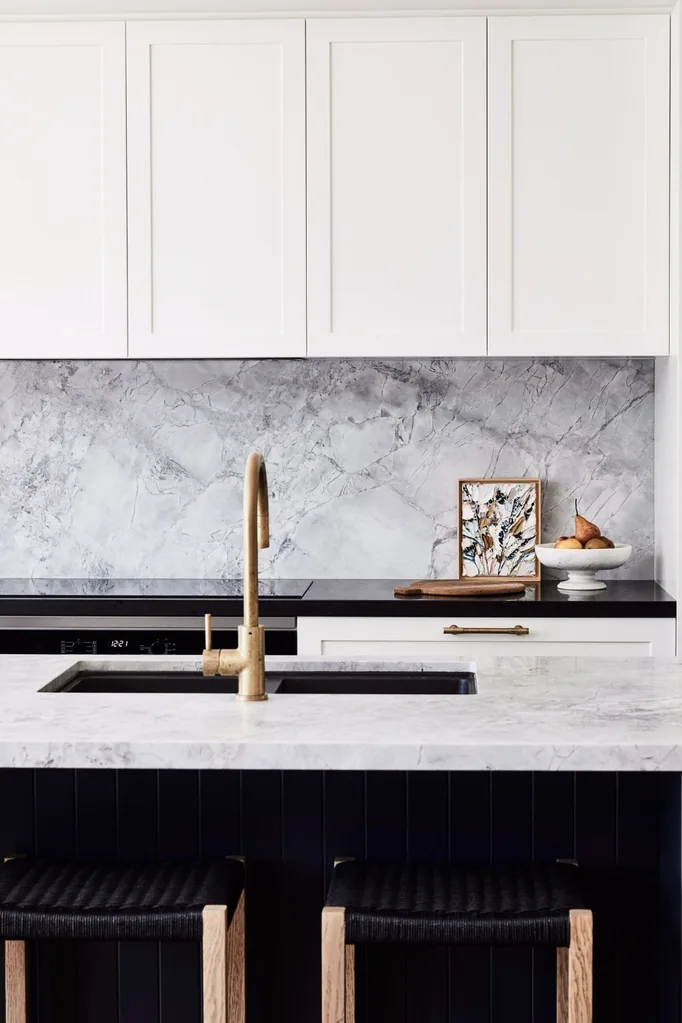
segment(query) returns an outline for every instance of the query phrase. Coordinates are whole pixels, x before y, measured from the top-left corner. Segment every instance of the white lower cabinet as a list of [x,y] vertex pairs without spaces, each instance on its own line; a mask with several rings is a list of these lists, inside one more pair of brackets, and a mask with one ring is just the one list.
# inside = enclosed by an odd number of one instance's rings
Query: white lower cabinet
[[[614,657],[675,656],[675,619],[526,618],[520,613],[508,618],[464,618],[455,614],[446,618],[362,617],[330,618],[320,617],[298,618],[298,651],[301,655],[346,657],[361,656],[413,657],[428,659],[472,659],[485,653],[497,656],[557,656]],[[456,633],[443,631],[453,626],[463,630]],[[507,631],[521,626],[518,634]]]

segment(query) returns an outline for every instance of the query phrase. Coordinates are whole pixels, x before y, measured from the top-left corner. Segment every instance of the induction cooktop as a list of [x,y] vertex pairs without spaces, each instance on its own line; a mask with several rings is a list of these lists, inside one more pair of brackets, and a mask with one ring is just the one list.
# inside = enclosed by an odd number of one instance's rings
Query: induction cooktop
[[[194,597],[229,598],[240,598],[243,594],[243,579],[98,579],[0,579],[0,597],[69,597],[190,598]],[[259,597],[263,599],[274,598],[298,599],[303,597],[311,585],[313,580],[285,579],[260,579],[259,584]]]

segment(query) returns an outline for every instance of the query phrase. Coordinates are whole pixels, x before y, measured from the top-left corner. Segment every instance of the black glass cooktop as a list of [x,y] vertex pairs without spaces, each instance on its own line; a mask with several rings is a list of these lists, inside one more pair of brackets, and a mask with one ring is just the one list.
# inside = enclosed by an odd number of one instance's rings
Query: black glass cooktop
[[[240,598],[243,594],[243,579],[105,579],[0,579],[0,597],[64,597],[179,598],[203,597],[218,598]],[[312,584],[312,580],[276,580],[260,579],[259,584],[259,598],[295,599],[303,597]]]

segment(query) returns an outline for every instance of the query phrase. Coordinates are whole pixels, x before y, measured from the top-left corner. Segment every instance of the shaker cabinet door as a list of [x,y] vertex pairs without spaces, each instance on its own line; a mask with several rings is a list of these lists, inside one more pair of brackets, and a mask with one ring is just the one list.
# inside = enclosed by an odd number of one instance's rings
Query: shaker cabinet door
[[486,22],[484,17],[389,17],[379,18],[310,19],[307,24],[308,203],[308,353],[314,356],[450,356],[486,353]]
[[125,44],[125,23],[35,23],[0,23],[0,359],[125,357],[127,342],[126,277]]
[[128,24],[128,132],[130,356],[138,357],[280,357],[305,355],[305,27],[302,19],[214,21],[136,22]]
[[669,201],[669,16],[665,14],[490,17],[488,61],[489,285],[489,354],[497,356],[650,356],[668,353]]

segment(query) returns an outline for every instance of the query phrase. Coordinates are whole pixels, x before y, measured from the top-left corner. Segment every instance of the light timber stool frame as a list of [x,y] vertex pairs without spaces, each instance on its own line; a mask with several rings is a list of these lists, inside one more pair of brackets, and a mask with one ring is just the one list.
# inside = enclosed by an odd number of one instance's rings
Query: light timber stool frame
[[583,905],[577,884],[579,871],[573,866],[473,868],[462,867],[337,861],[322,918],[322,1023],[355,1023],[355,944],[372,943],[464,945],[549,945],[557,949],[557,1023],[592,1023],[593,913]]
[[17,857],[7,860],[0,869],[0,940],[5,939],[5,1023],[27,1023],[26,941],[34,939],[125,940],[200,940],[202,945],[203,1023],[245,1023],[245,900],[243,863],[235,859],[134,863],[102,863]]

